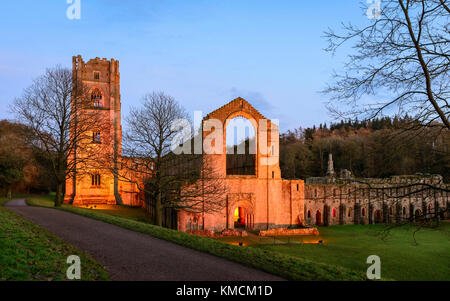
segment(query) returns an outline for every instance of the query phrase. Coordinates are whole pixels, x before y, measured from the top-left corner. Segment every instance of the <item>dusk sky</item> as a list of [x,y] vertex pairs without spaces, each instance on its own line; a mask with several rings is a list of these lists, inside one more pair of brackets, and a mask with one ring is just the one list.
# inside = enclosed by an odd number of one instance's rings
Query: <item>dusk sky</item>
[[360,8],[359,0],[334,1],[330,0],[315,1],[183,0],[136,0],[132,1],[112,0],[81,0],[81,20],[69,20],[65,14],[69,4],[64,0],[17,1],[2,1],[0,12],[0,34],[1,38],[0,59],[0,118],[13,119],[8,109],[14,98],[20,96],[25,88],[48,67],[59,65],[71,68],[72,55],[81,54],[85,60],[96,57],[120,60],[122,107],[122,116],[125,117],[131,105],[137,106],[144,94],[154,91],[162,91],[173,96],[191,113],[195,110],[201,110],[205,114],[240,96],[246,99],[267,117],[280,119],[281,131],[331,121],[324,104],[328,97],[319,93],[330,79],[332,71],[341,69],[348,49],[343,49],[334,57],[324,51],[326,43],[322,33],[329,27],[339,30],[341,22],[364,23],[369,21]]

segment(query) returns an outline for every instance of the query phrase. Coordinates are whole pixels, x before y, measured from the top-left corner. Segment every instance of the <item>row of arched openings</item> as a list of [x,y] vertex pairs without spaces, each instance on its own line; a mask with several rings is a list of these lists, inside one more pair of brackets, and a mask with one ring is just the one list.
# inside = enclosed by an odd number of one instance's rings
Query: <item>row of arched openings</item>
[[[374,222],[379,223],[383,222],[383,214],[382,210],[374,210],[373,213]],[[315,219],[315,225],[322,225],[323,220],[322,216],[322,212],[317,209],[314,215]],[[423,213],[421,209],[415,209],[417,210],[411,211],[415,219],[419,219],[423,217]],[[349,207],[350,208],[346,208],[346,213],[345,211],[347,217],[353,217],[353,208]],[[338,218],[338,208],[333,208],[331,212],[332,218]],[[432,204],[428,204],[426,208],[427,210],[426,214],[433,214],[433,209]],[[367,217],[367,211],[365,207],[361,207],[361,217]],[[401,207],[400,211],[403,217],[405,217],[407,213],[407,207]],[[309,209],[307,212],[307,218],[312,220],[313,215],[312,211]],[[394,206],[390,206],[389,209],[389,215],[394,215],[395,211]]]

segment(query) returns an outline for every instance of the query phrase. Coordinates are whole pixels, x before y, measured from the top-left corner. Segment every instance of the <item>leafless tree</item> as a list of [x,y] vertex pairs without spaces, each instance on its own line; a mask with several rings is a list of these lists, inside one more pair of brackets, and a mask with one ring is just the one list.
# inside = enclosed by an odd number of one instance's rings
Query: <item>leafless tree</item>
[[[344,33],[340,34],[330,29],[325,33],[329,46],[325,49],[333,54],[344,44],[350,44],[354,51],[348,58],[343,73],[334,73],[334,79],[323,92],[331,96],[328,106],[330,113],[337,118],[368,120],[384,115],[409,116],[411,122],[387,141],[394,148],[398,146],[402,139],[412,139],[418,135],[434,135],[429,139],[444,139],[448,137],[450,110],[448,99],[450,92],[450,78],[449,74],[450,58],[450,13],[448,0],[383,0],[381,4],[379,18],[373,18],[366,26],[357,26],[350,24],[343,24]],[[448,186],[431,184],[424,185],[421,181],[406,184],[392,183],[386,187],[372,184],[368,181],[363,180],[359,185],[371,193],[380,192],[384,198],[392,200],[406,198],[412,195],[431,199],[441,193],[448,193]],[[371,4],[361,1],[362,10],[365,16]],[[445,153],[448,154],[448,149],[442,149]]]
[[[382,0],[381,5],[380,18],[369,21],[367,26],[359,27],[349,24],[343,24],[344,34],[339,34],[330,29],[324,34],[329,43],[327,51],[334,53],[342,44],[351,43],[355,52],[349,56],[343,73],[335,73],[333,80],[323,92],[332,96],[328,106],[333,115],[351,119],[357,117],[361,119],[370,119],[385,113],[403,115],[407,113],[417,122],[426,126],[441,126],[450,130],[449,113],[450,78],[449,74],[450,58],[450,23],[449,0]],[[368,5],[362,0],[362,7],[365,15]]]
[[[90,110],[91,104],[86,88],[79,82],[73,82],[72,73],[69,69],[58,66],[46,70],[45,74],[34,80],[32,85],[25,89],[22,96],[16,99],[11,109],[16,115],[17,119],[29,128],[28,138],[33,146],[40,151],[50,160],[55,181],[57,186],[55,206],[60,206],[63,201],[65,180],[72,176],[78,163],[82,164],[88,160],[96,160],[90,154],[95,154],[93,147],[86,142],[92,141],[91,131],[94,125],[97,126],[103,122],[97,115],[95,110]],[[82,157],[74,156],[76,152],[86,154]],[[78,166],[76,173],[83,173],[82,167]]]
[[186,154],[176,155],[171,150],[172,141],[181,130],[175,129],[173,126],[176,121],[181,119],[188,120],[188,115],[174,98],[163,93],[159,92],[149,94],[144,97],[140,108],[132,108],[127,120],[127,131],[124,137],[122,167],[119,172],[119,179],[136,185],[146,196],[147,208],[154,205],[155,209],[155,224],[162,226],[163,209],[168,208],[198,213],[216,211],[223,208],[224,187],[221,179],[215,176],[213,165],[203,155]]

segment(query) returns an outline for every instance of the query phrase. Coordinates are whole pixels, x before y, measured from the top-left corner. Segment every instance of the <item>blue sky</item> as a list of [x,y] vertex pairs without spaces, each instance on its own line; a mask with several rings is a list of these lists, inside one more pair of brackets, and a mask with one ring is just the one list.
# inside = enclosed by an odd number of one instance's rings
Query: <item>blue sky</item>
[[81,0],[81,20],[69,20],[66,16],[67,0],[23,0],[19,1],[2,1],[0,12],[0,119],[14,117],[7,111],[14,98],[48,67],[59,65],[71,67],[72,55],[81,54],[85,60],[95,57],[119,59],[121,71],[122,117],[126,115],[131,105],[137,106],[144,93],[155,91],[163,91],[173,96],[190,112],[201,110],[206,114],[238,96],[245,98],[267,117],[280,119],[281,131],[331,121],[324,105],[327,97],[318,93],[330,79],[332,71],[342,69],[346,53],[345,48],[334,57],[324,51],[326,43],[322,36],[327,27],[338,29],[341,22],[364,23],[368,18],[362,13],[358,0],[287,1],[243,0],[138,0],[132,1],[110,0]]

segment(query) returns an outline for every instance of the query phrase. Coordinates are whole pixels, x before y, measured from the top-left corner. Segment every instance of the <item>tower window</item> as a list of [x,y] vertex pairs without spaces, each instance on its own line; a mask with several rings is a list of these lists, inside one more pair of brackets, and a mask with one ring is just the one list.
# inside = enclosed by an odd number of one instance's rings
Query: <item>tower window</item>
[[99,174],[94,174],[90,177],[92,177],[92,186],[100,186],[101,184],[101,178]]
[[94,78],[95,80],[99,80],[100,78],[100,72],[96,72],[98,71],[94,72]]
[[274,178],[274,171],[272,171],[272,178]]
[[103,106],[102,101],[102,95],[101,91],[97,88],[93,90],[91,96],[91,101],[92,107],[96,108],[101,107]]
[[93,132],[93,142],[96,143],[101,143],[101,133],[99,132]]

